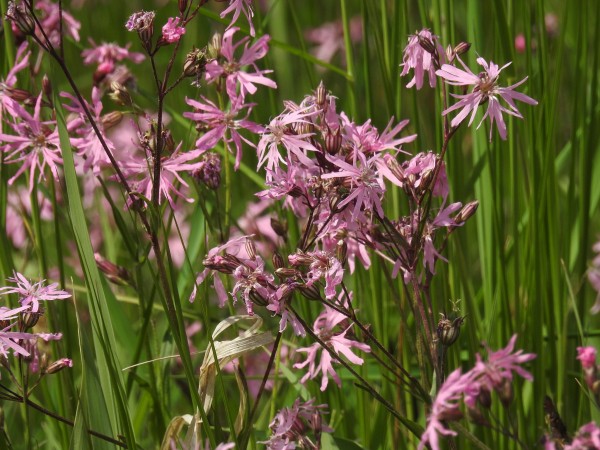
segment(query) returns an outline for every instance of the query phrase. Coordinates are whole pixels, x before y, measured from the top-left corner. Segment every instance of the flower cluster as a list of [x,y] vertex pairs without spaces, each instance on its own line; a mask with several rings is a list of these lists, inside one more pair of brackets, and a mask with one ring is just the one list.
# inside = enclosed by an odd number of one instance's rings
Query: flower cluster
[[[277,413],[270,424],[271,436],[268,441],[263,442],[268,450],[282,450],[287,449],[302,448],[314,450],[320,448],[321,432],[332,432],[333,430],[322,423],[322,414],[327,405],[314,405],[314,398],[306,402],[302,402],[297,398],[291,408],[283,408]],[[308,433],[313,433],[313,440],[309,434]]]
[[491,393],[496,392],[504,405],[508,405],[512,399],[512,381],[515,373],[526,380],[533,380],[532,375],[520,366],[535,358],[536,354],[527,354],[520,350],[514,352],[517,335],[513,335],[506,347],[494,352],[489,349],[486,361],[477,353],[475,367],[463,374],[459,368],[451,373],[440,388],[434,401],[427,422],[427,426],[421,438],[419,450],[424,449],[427,443],[434,450],[441,449],[439,435],[452,436],[458,434],[447,427],[446,422],[460,420],[463,416],[460,406],[462,400],[473,417],[482,417],[479,407],[489,408],[491,399]]
[[[475,75],[463,62],[460,58],[460,54],[468,50],[470,44],[462,43],[453,48],[449,46],[445,52],[437,36],[433,35],[427,28],[410,37],[404,52],[404,60],[401,76],[407,75],[412,68],[414,76],[407,86],[419,89],[423,86],[424,74],[428,75],[429,83],[432,88],[436,86],[436,76],[441,78],[447,84],[464,88],[472,87],[471,92],[464,94],[451,94],[460,101],[443,110],[443,116],[457,110],[461,111],[451,120],[451,126],[455,128],[459,126],[467,116],[471,116],[467,125],[471,126],[480,105],[487,104],[487,109],[480,122],[478,128],[487,117],[490,122],[490,142],[493,135],[493,127],[495,123],[501,138],[505,140],[508,136],[503,114],[507,114],[523,119],[515,104],[516,100],[532,105],[537,105],[537,101],[526,95],[515,90],[526,81],[527,77],[517,83],[507,87],[501,87],[498,83],[499,73],[511,63],[508,63],[501,67],[480,57],[476,61],[485,70]],[[457,60],[463,69],[454,66]],[[499,100],[504,100],[508,107],[504,106]]]

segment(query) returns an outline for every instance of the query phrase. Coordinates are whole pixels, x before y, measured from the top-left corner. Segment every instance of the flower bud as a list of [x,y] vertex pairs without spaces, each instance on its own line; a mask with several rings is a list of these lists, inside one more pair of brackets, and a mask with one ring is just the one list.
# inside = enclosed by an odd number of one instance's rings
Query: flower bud
[[321,300],[321,295],[320,290],[316,284],[314,284],[310,286],[304,285],[300,285],[298,288],[302,295],[309,300]]
[[27,330],[33,328],[38,322],[40,318],[44,313],[44,311],[41,307],[37,312],[29,311],[20,312],[19,319],[20,330]]
[[246,239],[245,242],[245,249],[249,257],[252,261],[256,260],[256,247],[254,243],[251,239]]
[[19,103],[31,103],[32,99],[35,103],[35,98],[30,92],[26,90],[8,87],[5,91],[8,97],[15,101]]
[[283,278],[292,278],[297,277],[301,274],[295,269],[291,268],[280,267],[275,270],[275,273],[278,277]]
[[458,225],[460,225],[467,221],[471,217],[474,215],[478,208],[479,202],[477,201],[472,201],[465,205],[454,218],[454,222]]
[[508,408],[512,402],[514,397],[514,392],[512,386],[511,381],[507,379],[504,379],[501,385],[496,388],[500,400],[505,407]]
[[277,235],[281,237],[285,240],[287,239],[287,233],[288,229],[286,221],[281,221],[275,217],[271,217],[270,222],[272,228],[276,233]]
[[482,387],[479,392],[477,399],[480,405],[487,409],[491,408],[492,400],[490,391],[486,388]]
[[110,90],[109,97],[118,104],[124,106],[132,106],[133,102],[131,97],[126,87],[125,87],[117,81],[113,81],[110,85]]
[[465,42],[464,41],[457,44],[454,48],[454,53],[459,56],[465,53],[470,49],[471,45],[471,43]]
[[437,333],[438,338],[444,346],[448,347],[455,343],[458,338],[460,334],[460,327],[464,321],[464,317],[458,317],[453,320],[449,320],[446,315],[442,314],[442,319],[438,322]]
[[73,363],[71,359],[66,358],[62,358],[50,364],[45,371],[46,374],[54,374],[67,367],[72,367]]
[[101,119],[104,130],[107,130],[119,124],[121,121],[123,117],[123,113],[119,111],[113,111],[111,112],[106,114],[101,117]]
[[25,36],[34,34],[36,25],[34,19],[24,3],[17,4],[12,0],[8,5],[7,11],[5,15],[6,19],[15,24],[19,31],[25,35]]
[[449,63],[452,63],[456,55],[451,45],[448,45],[445,50],[446,61]]
[[46,74],[45,73],[42,79],[42,90],[47,99],[51,99],[52,97],[52,85],[50,80]]
[[325,109],[324,108],[326,104],[327,96],[327,92],[325,87],[323,81],[321,81],[318,86],[315,92],[315,102],[317,106],[321,109]]
[[188,7],[188,0],[178,0],[178,9],[180,13],[181,14],[183,15],[187,9]]
[[222,45],[222,35],[219,33],[214,33],[208,45],[207,52],[209,59],[217,59],[221,53]]
[[419,33],[418,36],[418,40],[420,45],[424,50],[433,55],[435,54],[436,50],[435,46],[432,40],[428,38],[423,36]]
[[341,148],[343,140],[341,133],[341,128],[338,128],[334,133],[328,126],[325,135],[325,149],[327,153],[333,156],[337,154]]
[[285,262],[282,256],[277,252],[275,252],[272,256],[272,262],[274,267],[276,271],[283,268],[285,264]]
[[101,255],[99,253],[95,253],[94,255],[96,263],[100,271],[104,273],[109,281],[115,284],[123,286],[130,284],[131,278],[129,273],[126,269],[115,264],[107,260]]

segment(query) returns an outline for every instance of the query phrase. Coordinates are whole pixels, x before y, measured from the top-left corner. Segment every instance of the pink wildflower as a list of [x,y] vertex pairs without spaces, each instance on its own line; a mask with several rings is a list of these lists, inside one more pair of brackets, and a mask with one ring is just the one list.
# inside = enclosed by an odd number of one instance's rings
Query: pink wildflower
[[590,311],[593,314],[597,314],[600,310],[600,240],[594,244],[593,249],[596,254],[592,262],[592,265],[588,272],[587,276],[589,281],[593,288],[597,293],[596,300]]
[[436,85],[436,62],[432,54],[421,45],[421,42],[425,42],[429,46],[437,49],[437,53],[441,57],[444,53],[437,36],[432,34],[429,29],[424,29],[409,37],[408,43],[404,50],[403,63],[403,69],[400,76],[406,76],[411,69],[414,69],[414,75],[410,82],[405,86],[411,89],[414,85],[419,90],[423,85],[424,74],[428,74],[429,84],[433,89]]
[[296,448],[318,448],[309,437],[309,430],[320,436],[322,431],[329,432],[334,431],[328,427],[323,425],[321,418],[322,411],[328,405],[314,405],[314,398],[306,402],[301,402],[297,398],[291,408],[283,408],[277,413],[270,424],[271,436],[269,440],[261,443],[266,444],[267,450],[292,450]]
[[253,0],[230,0],[229,6],[225,10],[221,12],[220,16],[222,19],[229,13],[233,12],[233,16],[227,28],[227,29],[231,29],[238,19],[241,13],[247,18],[249,25],[250,30],[250,34],[253,38],[255,35],[255,31],[254,26],[252,20],[254,13],[252,7]]
[[381,158],[381,154],[376,154],[368,160],[363,152],[354,153],[357,157],[354,165],[349,164],[344,160],[340,158],[330,159],[332,163],[343,170],[322,175],[323,179],[336,178],[344,178],[348,188],[350,191],[343,201],[339,203],[338,208],[342,208],[354,201],[354,206],[351,218],[353,222],[365,214],[361,213],[361,209],[374,212],[380,217],[385,217],[381,203],[381,199],[385,190],[385,186],[381,177],[376,169],[377,161]]
[[600,449],[600,428],[593,422],[591,422],[582,426],[577,432],[572,442],[564,446],[564,450],[595,450]]
[[81,54],[84,64],[91,64],[96,63],[98,66],[98,71],[104,74],[107,74],[113,72],[115,67],[115,63],[123,60],[128,59],[137,64],[141,62],[145,59],[145,55],[141,53],[129,51],[130,43],[128,43],[125,47],[121,47],[113,43],[104,43],[97,45],[91,38],[89,41],[92,48],[84,50]]
[[[71,137],[70,141],[72,146],[78,150],[78,154],[84,158],[83,168],[85,171],[92,170],[94,174],[98,174],[103,167],[109,165],[110,161],[95,131],[89,121],[78,99],[66,92],[62,92],[60,96],[70,99],[73,105],[64,105],[67,110],[78,115],[69,120],[67,126],[71,135],[79,135],[79,137]],[[92,103],[86,105],[94,117],[96,125],[101,133],[108,148],[114,155],[115,146],[110,139],[106,137],[101,113],[103,108],[101,100],[101,90],[94,86],[91,97]]]
[[174,18],[169,18],[167,22],[162,29],[162,39],[168,43],[174,43],[180,40],[181,36],[185,34],[186,31],[184,27],[178,26],[180,22],[180,17]]
[[[15,59],[15,63],[11,70],[8,72],[4,80],[0,82],[0,123],[2,123],[3,111],[5,110],[12,111],[12,106],[15,102],[10,97],[11,88],[14,88],[17,82],[17,73],[21,71],[29,65],[29,59],[31,52],[27,50],[28,44],[26,40],[19,47]],[[11,112],[14,116],[15,114]]]
[[[242,141],[252,147],[256,147],[252,142],[242,136],[238,130],[244,129],[257,134],[263,131],[263,127],[247,119],[251,111],[252,104],[245,104],[239,99],[231,105],[229,111],[223,111],[212,102],[203,97],[201,102],[186,98],[186,103],[194,108],[196,112],[184,112],[183,116],[199,123],[206,131],[196,142],[196,148],[201,152],[212,149],[222,140],[228,151],[233,152],[232,145],[236,148],[236,156],[234,169],[238,170],[242,157]],[[239,114],[245,115],[240,119],[235,119]],[[245,114],[243,113],[243,108],[248,108]]]
[[0,143],[6,144],[0,149],[5,152],[5,163],[21,163],[21,167],[17,171],[8,181],[10,185],[25,171],[29,170],[29,191],[33,189],[36,172],[39,171],[38,180],[45,179],[44,171],[47,165],[55,179],[59,179],[58,165],[63,163],[60,155],[58,131],[49,128],[54,122],[41,120],[41,110],[42,94],[40,94],[35,105],[33,116],[17,103],[13,104],[13,112],[22,121],[9,124],[17,135],[11,135],[0,133]]
[[[234,27],[227,30],[223,35],[220,53],[221,57],[210,62],[206,66],[206,78],[209,83],[213,82],[222,77],[226,79],[226,92],[233,103],[237,96],[237,87],[239,83],[241,97],[245,98],[246,94],[254,94],[257,90],[255,83],[276,89],[277,85],[274,81],[264,76],[273,70],[259,70],[256,61],[262,58],[267,54],[270,37],[265,34],[250,46],[248,36],[233,44],[233,36],[240,28]],[[243,52],[240,58],[235,58],[234,52],[243,45]],[[241,70],[248,65],[252,70]]]
[[[330,62],[337,52],[341,52],[343,56],[345,47],[343,26],[341,20],[336,20],[338,21],[325,23],[318,27],[307,30],[304,34],[306,40],[317,45],[311,51],[316,58],[325,62]],[[354,44],[358,43],[363,39],[362,20],[361,16],[355,16],[349,20],[349,27],[350,41]]]
[[[370,352],[369,345],[352,340],[345,337],[351,326],[346,327],[342,332],[336,331],[336,327],[344,322],[347,317],[333,309],[326,306],[325,311],[320,314],[315,321],[313,327],[314,333],[330,348],[338,355],[343,355],[353,364],[362,365],[365,361],[350,350],[354,347],[365,352]],[[308,366],[308,371],[300,381],[303,383],[309,379],[314,379],[320,372],[322,375],[320,391],[324,391],[327,387],[330,375],[339,387],[341,384],[341,379],[333,367],[334,360],[329,352],[321,347],[321,345],[317,342],[309,347],[302,348],[298,348],[296,352],[303,352],[307,354],[307,359],[303,362],[294,364],[294,368],[303,368]],[[316,361],[319,351],[322,351],[320,362]]]
[[587,347],[577,347],[578,354],[577,359],[581,362],[583,369],[596,368],[596,356],[597,352],[594,347],[589,346]]
[[[519,118],[523,118],[515,104],[515,99],[528,104],[537,105],[537,101],[526,95],[515,91],[515,89],[526,81],[527,77],[515,84],[508,87],[500,87],[497,83],[500,72],[511,63],[506,64],[500,68],[492,62],[488,63],[480,56],[476,61],[486,70],[477,76],[459,59],[465,71],[445,63],[435,74],[445,79],[448,84],[459,86],[473,86],[472,92],[465,95],[453,94],[460,101],[443,111],[443,116],[458,109],[462,110],[451,120],[451,126],[456,127],[470,114],[469,126],[471,125],[479,106],[487,102],[487,109],[479,125],[488,117],[490,121],[490,140],[492,139],[493,125],[495,121],[501,138],[505,140],[507,136],[506,127],[502,114],[505,113]],[[508,104],[508,108],[499,103],[501,98]]]
[[15,287],[8,286],[0,288],[0,295],[12,294],[16,294],[20,296],[19,302],[22,306],[31,307],[31,312],[38,312],[40,306],[39,301],[51,301],[69,298],[72,296],[68,292],[57,289],[58,284],[54,283],[44,286],[46,279],[33,284],[20,273],[14,271],[14,276],[6,280],[17,284]]
[[307,118],[314,114],[311,106],[306,108],[284,113],[273,119],[267,127],[260,140],[257,149],[259,159],[257,168],[262,167],[266,162],[266,168],[273,171],[279,162],[287,164],[285,159],[279,153],[278,145],[283,145],[286,149],[288,153],[288,160],[294,156],[303,164],[308,167],[314,164],[303,152],[308,150],[313,151],[317,150],[307,139],[313,133],[306,133],[296,134],[291,132],[289,127],[293,124],[302,123],[310,123]]
[[439,434],[446,436],[454,436],[458,434],[445,426],[444,422],[449,420],[461,418],[463,413],[460,410],[460,402],[465,392],[473,383],[473,375],[469,372],[462,374],[460,369],[456,369],[447,377],[444,383],[440,388],[433,403],[430,414],[427,420],[427,426],[422,436],[417,450],[423,450],[428,443],[432,450],[440,450]]
[[[45,33],[48,37],[52,45],[56,47],[60,44],[60,35],[61,31],[71,36],[72,39],[78,42],[80,40],[79,31],[82,25],[75,18],[64,9],[64,4],[61,12],[58,4],[47,0],[39,0],[34,3],[36,8],[42,11],[41,25]],[[39,30],[35,32],[41,37]],[[62,25],[60,22],[62,14]]]

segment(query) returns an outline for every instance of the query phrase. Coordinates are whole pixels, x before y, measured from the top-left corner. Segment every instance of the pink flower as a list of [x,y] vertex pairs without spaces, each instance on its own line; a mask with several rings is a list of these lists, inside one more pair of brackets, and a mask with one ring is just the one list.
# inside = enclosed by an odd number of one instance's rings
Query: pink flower
[[[67,127],[72,136],[77,134],[81,137],[71,137],[70,141],[72,146],[78,150],[78,154],[83,157],[84,162],[83,167],[84,171],[92,170],[93,173],[97,175],[103,167],[107,166],[111,163],[95,131],[89,121],[78,99],[66,92],[62,92],[61,96],[67,98],[72,101],[72,105],[64,105],[67,110],[78,115],[68,121]],[[87,104],[88,108],[94,117],[97,126],[102,135],[107,146],[114,156],[115,146],[110,139],[106,137],[101,113],[103,108],[100,89],[93,87],[91,96],[92,104]]]
[[[446,80],[448,84],[459,86],[473,86],[472,92],[465,95],[452,94],[460,101],[443,111],[443,116],[455,110],[461,109],[457,116],[452,119],[451,123],[452,127],[457,127],[470,113],[469,127],[472,123],[480,104],[488,103],[487,109],[478,127],[488,116],[490,120],[490,140],[492,139],[493,125],[495,121],[500,137],[505,140],[507,136],[505,122],[501,113],[505,113],[519,118],[523,118],[515,104],[515,99],[528,104],[537,105],[537,101],[524,94],[515,91],[515,89],[526,81],[527,77],[515,84],[508,87],[500,87],[497,83],[500,72],[511,63],[508,63],[500,68],[492,62],[488,63],[481,57],[476,60],[485,70],[477,76],[458,58],[465,70],[460,69],[448,64],[444,64],[441,69],[436,71],[437,75]],[[508,104],[508,108],[499,103],[501,98]]]
[[121,47],[113,43],[104,43],[97,45],[92,39],[88,39],[92,48],[84,50],[81,54],[84,64],[88,65],[95,63],[99,65],[98,70],[104,74],[113,72],[116,62],[128,59],[137,64],[141,62],[145,59],[145,55],[137,52],[130,52],[129,50],[130,42],[125,47]]
[[[204,134],[196,141],[196,148],[201,152],[212,149],[222,140],[228,151],[233,152],[232,145],[236,148],[236,156],[234,169],[238,170],[242,157],[242,141],[252,147],[256,147],[252,142],[242,136],[238,130],[244,129],[257,134],[263,131],[263,127],[247,119],[251,111],[253,104],[245,104],[239,99],[231,104],[229,111],[223,111],[212,102],[202,96],[203,103],[198,101],[186,98],[186,103],[194,108],[196,112],[184,112],[183,116],[202,124],[202,128],[206,130]],[[237,115],[244,114],[241,119],[236,119]],[[248,108],[245,114],[243,112],[243,108]]]
[[596,300],[590,311],[593,314],[597,314],[600,310],[600,240],[593,245],[593,250],[596,254],[592,262],[592,265],[588,271],[587,275],[589,281],[593,288],[597,293]]
[[564,450],[595,450],[600,449],[600,429],[593,421],[587,424],[582,426],[577,432],[572,442],[564,447]]
[[427,426],[422,436],[417,450],[423,450],[428,443],[432,450],[440,450],[439,434],[446,436],[453,436],[458,434],[456,432],[446,427],[444,422],[453,419],[461,418],[460,403],[465,391],[473,384],[473,375],[469,372],[463,375],[460,369],[456,369],[447,377],[444,383],[440,388],[433,403],[430,414],[427,420]]
[[525,36],[521,33],[515,37],[514,42],[515,49],[517,53],[524,53],[527,48],[527,44]]
[[19,47],[15,59],[15,64],[5,77],[4,81],[0,81],[0,123],[2,123],[3,112],[5,109],[12,112],[12,105],[16,102],[10,98],[10,92],[11,88],[14,88],[17,82],[17,73],[27,67],[29,63],[29,59],[31,52],[27,50],[28,44],[25,40]]
[[[81,25],[74,17],[65,10],[63,4],[62,14],[60,10],[59,5],[48,0],[39,0],[34,3],[36,8],[42,11],[41,25],[45,33],[48,37],[53,46],[57,47],[60,42],[60,35],[61,31],[66,34],[71,36],[72,39],[78,42],[80,40],[79,33]],[[37,28],[36,33],[41,39],[42,35]],[[62,25],[61,22],[61,14],[62,16]]]
[[[273,72],[270,70],[259,70],[256,61],[263,58],[268,50],[268,43],[271,38],[266,34],[249,46],[249,37],[244,37],[234,45],[233,36],[240,28],[234,27],[227,30],[223,35],[220,53],[221,57],[210,62],[206,65],[206,78],[209,83],[213,82],[222,77],[226,79],[226,91],[233,103],[237,96],[237,87],[239,83],[242,100],[248,94],[254,94],[257,90],[255,83],[276,89],[278,84],[263,75]],[[243,45],[243,51],[242,56],[236,59],[234,52]],[[247,66],[254,70],[241,70]]]
[[[193,161],[199,157],[199,151],[194,151],[183,153],[179,153],[182,143],[180,143],[171,156],[163,159],[161,163],[159,201],[166,199],[173,208],[175,205],[173,194],[189,203],[194,200],[185,195],[177,185],[178,184],[186,188],[190,185],[182,178],[182,173],[190,173],[201,166],[202,162]],[[139,159],[133,159],[123,164],[123,170],[126,177],[135,179],[132,188],[137,192],[142,194],[148,199],[152,198],[153,180],[148,174],[152,164],[145,159],[137,158]]]
[[258,169],[266,163],[266,168],[272,171],[277,167],[279,162],[287,164],[285,159],[280,155],[278,146],[281,144],[285,147],[288,153],[288,161],[294,156],[303,164],[307,167],[311,167],[314,163],[305,155],[304,151],[318,151],[307,139],[313,133],[304,133],[298,134],[290,132],[289,125],[300,123],[310,123],[307,118],[315,113],[310,106],[305,108],[293,111],[286,112],[273,119],[267,127],[260,140],[257,148],[258,156]]
[[55,179],[59,179],[58,165],[63,163],[60,156],[58,132],[49,128],[54,122],[41,120],[41,110],[42,94],[40,93],[36,102],[33,116],[17,103],[13,104],[13,112],[22,121],[9,124],[17,135],[11,135],[0,133],[0,143],[6,144],[0,148],[5,154],[5,163],[21,163],[21,167],[17,171],[8,181],[10,185],[25,171],[29,170],[29,191],[33,189],[36,172],[39,171],[38,180],[45,179],[44,169],[48,166]]
[[326,404],[318,405],[314,405],[314,398],[306,402],[302,402],[297,398],[291,408],[283,408],[277,413],[270,424],[271,434],[270,440],[258,443],[266,444],[267,450],[292,450],[298,448],[317,448],[309,437],[308,429],[319,435],[324,431],[329,432],[334,431],[326,426],[322,425],[321,415],[327,406]]
[[577,359],[581,362],[583,369],[596,368],[596,356],[597,352],[594,347],[589,346],[587,347],[577,347],[578,354]]
[[68,292],[57,289],[58,284],[54,283],[44,286],[46,279],[33,284],[20,273],[14,271],[14,276],[6,280],[17,284],[15,287],[4,287],[0,288],[0,295],[12,294],[16,294],[20,296],[19,300],[22,306],[31,307],[31,312],[37,312],[40,306],[39,301],[51,301],[69,298],[72,296]]
[[180,40],[181,36],[185,34],[186,31],[184,27],[179,27],[180,17],[174,18],[169,18],[167,22],[162,29],[162,37],[166,42],[170,43],[174,43]]
[[[345,337],[346,334],[351,327],[350,325],[341,332],[335,330],[337,326],[342,324],[346,317],[342,314],[326,306],[325,311],[318,316],[314,323],[313,330],[316,335],[330,348],[338,355],[343,355],[353,364],[362,365],[365,361],[350,350],[354,347],[365,352],[370,352],[370,348],[367,344],[354,341]],[[322,375],[320,391],[324,391],[327,387],[330,375],[339,387],[341,384],[341,379],[333,367],[333,360],[331,354],[326,350],[322,348],[320,344],[317,342],[309,347],[302,348],[298,348],[296,352],[303,352],[307,354],[307,359],[303,362],[294,364],[294,368],[303,368],[308,366],[308,371],[300,381],[303,383],[309,379],[314,379],[320,372]],[[316,360],[320,350],[322,350],[320,361],[318,365]]]
[[247,18],[249,25],[250,30],[250,34],[253,38],[255,35],[255,31],[254,26],[252,20],[254,13],[252,7],[253,0],[230,0],[229,6],[225,10],[221,12],[220,16],[222,19],[229,13],[233,12],[233,16],[227,28],[227,29],[231,29],[238,19],[241,13]]
[[340,158],[330,159],[331,163],[343,170],[322,175],[323,179],[338,178],[342,177],[346,179],[348,185],[349,193],[342,202],[339,203],[338,208],[342,208],[354,201],[354,207],[352,213],[351,220],[354,221],[363,216],[362,210],[375,212],[380,217],[385,217],[381,203],[381,199],[385,190],[385,186],[382,179],[377,170],[377,161],[381,158],[381,154],[376,154],[367,160],[365,154],[361,152],[354,152],[357,157],[354,165],[349,164],[344,160]]
[[[304,34],[306,40],[317,45],[311,51],[317,59],[329,63],[337,52],[342,52],[343,57],[345,47],[343,26],[341,19],[334,22],[327,22],[318,27],[307,30]],[[354,45],[361,41],[363,37],[362,20],[359,16],[352,17],[349,22],[350,40]]]
[[414,69],[414,75],[410,82],[405,86],[411,89],[414,85],[419,90],[423,85],[424,74],[428,74],[429,84],[433,89],[436,85],[436,63],[431,53],[423,48],[420,42],[426,42],[432,47],[436,46],[439,57],[444,56],[444,51],[440,44],[437,36],[432,34],[429,29],[424,29],[409,37],[408,43],[404,50],[404,52],[401,76],[407,75],[410,69]]

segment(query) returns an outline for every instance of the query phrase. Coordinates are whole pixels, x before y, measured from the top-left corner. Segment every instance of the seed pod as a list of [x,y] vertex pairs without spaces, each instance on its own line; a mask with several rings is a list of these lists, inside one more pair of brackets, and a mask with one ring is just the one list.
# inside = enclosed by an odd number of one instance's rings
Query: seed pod
[[440,341],[444,346],[448,347],[455,343],[458,338],[460,334],[460,327],[464,321],[464,317],[458,317],[453,320],[449,320],[446,315],[442,315],[442,319],[438,323],[437,331],[437,335]]

